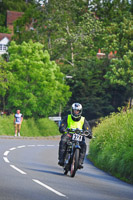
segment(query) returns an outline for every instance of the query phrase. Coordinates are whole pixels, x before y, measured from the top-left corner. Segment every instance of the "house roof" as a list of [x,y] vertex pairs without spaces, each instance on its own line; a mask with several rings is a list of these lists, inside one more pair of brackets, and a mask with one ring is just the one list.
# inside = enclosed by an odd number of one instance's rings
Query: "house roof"
[[13,22],[23,15],[23,12],[9,11],[8,9],[7,14],[7,25],[9,25],[13,24]]
[[3,38],[7,37],[10,41],[11,40],[12,34],[2,33],[0,33],[0,42]]

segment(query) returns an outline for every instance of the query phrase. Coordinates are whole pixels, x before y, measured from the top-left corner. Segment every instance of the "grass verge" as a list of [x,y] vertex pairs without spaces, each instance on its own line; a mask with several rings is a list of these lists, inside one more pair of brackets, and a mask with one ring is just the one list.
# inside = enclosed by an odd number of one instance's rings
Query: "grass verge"
[[[36,120],[32,118],[28,119],[24,119],[22,123],[21,130],[21,136],[28,137],[38,137],[53,136],[58,135],[60,134],[58,130],[58,126],[55,122],[48,119],[49,118],[44,118]],[[12,115],[8,116],[6,116],[0,117],[0,135],[7,135],[14,136],[14,123],[13,125],[14,116]]]
[[133,183],[133,110],[129,110],[126,112],[114,113],[107,117],[102,120],[100,124],[98,124],[98,126],[93,129],[93,133],[96,138],[96,139],[91,140],[90,145],[90,149],[88,157],[96,166],[103,170],[120,179],[129,183]]

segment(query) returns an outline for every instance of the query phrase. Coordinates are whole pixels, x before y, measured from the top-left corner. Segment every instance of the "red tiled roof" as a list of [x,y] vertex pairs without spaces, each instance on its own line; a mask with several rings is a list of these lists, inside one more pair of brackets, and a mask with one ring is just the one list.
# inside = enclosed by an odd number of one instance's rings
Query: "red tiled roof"
[[7,11],[7,25],[12,24],[13,24],[13,22],[23,15],[23,12],[9,11]]
[[0,42],[3,38],[7,37],[10,41],[11,40],[12,34],[0,33]]

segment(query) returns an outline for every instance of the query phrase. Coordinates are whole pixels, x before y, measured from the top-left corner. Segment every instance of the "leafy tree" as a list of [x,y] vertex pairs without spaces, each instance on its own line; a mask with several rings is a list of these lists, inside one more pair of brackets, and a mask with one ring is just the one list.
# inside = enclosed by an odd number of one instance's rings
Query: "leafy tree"
[[133,64],[133,52],[129,51],[126,55],[124,55],[122,59],[112,59],[111,63],[109,67],[110,70],[108,70],[105,76],[105,78],[109,79],[111,83],[112,84],[116,84],[121,85],[127,88],[127,90],[132,92],[133,80],[133,72],[132,68]]
[[88,6],[90,10],[94,12],[101,22],[102,20],[105,25],[105,26],[111,24],[109,23],[115,22],[119,23],[123,17],[123,15],[125,15],[132,12],[132,1],[128,0],[106,0],[102,1],[96,0],[89,0],[88,2]]
[[5,110],[6,102],[6,94],[8,90],[9,84],[10,74],[7,70],[7,63],[0,55],[0,106],[2,110]]
[[[98,41],[98,37],[100,32],[102,32],[101,22],[97,20],[94,14],[88,12],[87,7],[87,1],[70,0],[64,1],[60,1],[50,0],[47,4],[45,0],[45,6],[43,7],[37,6],[27,11],[23,17],[16,22],[16,26],[20,26],[20,32],[16,38],[18,37],[17,41],[20,42],[24,40],[28,41],[31,36],[34,40],[45,44],[45,47],[49,52],[52,60],[56,60],[60,62],[74,66],[75,62],[79,59],[85,57],[85,59],[88,58],[89,51],[93,49],[95,45],[94,46],[95,41]],[[30,18],[34,19],[33,28],[34,26],[34,31],[25,31],[25,24],[29,22],[27,20],[32,19]],[[31,12],[32,9],[35,10]]]
[[125,102],[127,99],[128,94],[126,93],[126,89],[125,87],[121,85],[115,84],[112,85],[109,80],[105,77],[105,75],[108,71],[108,67],[106,67],[110,65],[110,60],[106,59],[99,60],[96,58],[92,58],[88,60],[78,64],[75,68],[71,69],[71,74],[73,74],[73,79],[71,80],[67,80],[70,86],[72,92],[72,96],[70,99],[65,111],[62,115],[66,115],[70,110],[71,104],[78,101],[79,102],[83,105],[83,115],[89,120],[99,118],[99,117],[108,115],[108,113],[112,112],[117,110],[118,106],[122,106]]
[[121,58],[130,50],[132,50],[133,46],[132,37],[133,35],[132,30],[133,22],[133,18],[131,14],[130,13],[125,17],[123,17],[119,23],[113,22],[115,23],[112,23],[108,26],[106,26],[106,30],[104,36],[103,40],[104,38],[103,50],[104,52],[109,53],[111,50],[114,54],[115,51],[117,51],[117,55],[116,56]]
[[16,44],[13,40],[9,48],[9,56],[10,54],[8,65],[8,69],[12,74],[12,80],[10,80],[8,95],[8,99],[7,108],[13,111],[17,110],[15,109],[19,107],[27,118],[32,116],[36,117],[41,116],[39,117],[46,116],[59,112],[59,108],[62,103],[64,107],[70,97],[69,86],[64,85],[63,79],[64,75],[60,71],[59,67],[57,65],[54,61],[50,61],[50,57],[47,51],[43,51],[44,46],[39,43],[34,43],[30,40],[29,43],[24,42],[20,45],[16,45]]

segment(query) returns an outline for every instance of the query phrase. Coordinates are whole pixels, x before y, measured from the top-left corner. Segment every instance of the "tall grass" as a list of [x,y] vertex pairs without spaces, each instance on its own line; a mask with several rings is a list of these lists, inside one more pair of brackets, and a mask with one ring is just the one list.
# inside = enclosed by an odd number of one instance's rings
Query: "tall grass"
[[126,112],[114,113],[102,120],[100,124],[98,124],[98,126],[93,129],[93,133],[96,138],[97,139],[93,139],[90,143],[90,148],[89,157],[94,164],[100,168],[121,179],[128,182],[129,183],[133,183],[133,110],[129,110]]
[[[36,120],[32,118],[28,119],[24,119],[22,123],[21,130],[21,136],[32,137],[37,137],[50,136],[59,135],[58,126],[55,122],[48,119],[49,118],[44,118]],[[8,116],[6,116],[0,117],[0,135],[14,135],[14,126],[13,122],[14,120],[14,116],[12,115]]]

